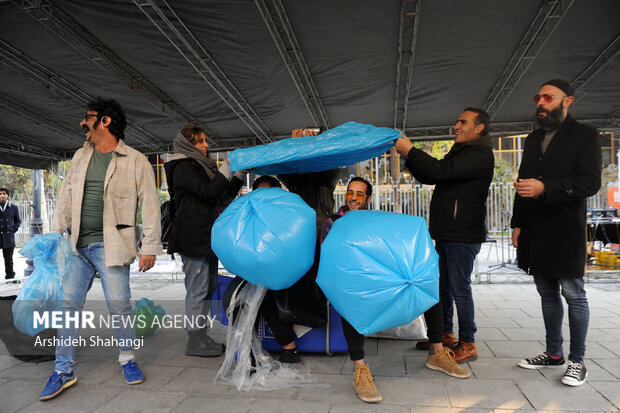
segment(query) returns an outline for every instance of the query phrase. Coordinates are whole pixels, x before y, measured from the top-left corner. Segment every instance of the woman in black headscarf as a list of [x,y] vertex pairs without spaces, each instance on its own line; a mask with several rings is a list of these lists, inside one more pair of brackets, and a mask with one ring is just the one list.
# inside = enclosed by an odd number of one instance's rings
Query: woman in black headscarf
[[240,171],[232,175],[227,159],[218,170],[217,164],[209,155],[205,132],[198,126],[187,126],[180,131],[173,143],[174,153],[164,165],[171,196],[174,201],[175,213],[168,246],[168,254],[179,252],[184,266],[186,294],[185,303],[185,312],[189,321],[186,325],[188,336],[186,355],[191,356],[214,357],[222,355],[222,345],[216,343],[207,335],[209,323],[206,317],[210,297],[214,289],[217,277],[218,260],[211,248],[211,230],[214,222],[227,202],[233,199],[243,184],[244,173]]

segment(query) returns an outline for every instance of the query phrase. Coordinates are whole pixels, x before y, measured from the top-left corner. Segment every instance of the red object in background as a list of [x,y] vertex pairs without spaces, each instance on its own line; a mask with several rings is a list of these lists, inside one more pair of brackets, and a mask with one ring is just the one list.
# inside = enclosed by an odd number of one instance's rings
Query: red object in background
[[608,187],[607,189],[608,199],[608,206],[611,208],[617,208],[620,212],[620,194],[618,193],[618,189],[617,185],[612,187]]

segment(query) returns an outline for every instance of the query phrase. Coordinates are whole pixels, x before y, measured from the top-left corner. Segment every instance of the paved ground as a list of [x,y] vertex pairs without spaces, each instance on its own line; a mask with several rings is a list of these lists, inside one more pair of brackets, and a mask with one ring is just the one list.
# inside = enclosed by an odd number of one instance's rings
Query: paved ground
[[[518,368],[515,364],[520,358],[533,355],[544,348],[544,331],[539,301],[533,284],[474,284],[478,333],[479,359],[466,365],[473,373],[472,379],[460,380],[425,368],[425,353],[414,349],[415,342],[406,340],[368,339],[366,347],[368,362],[385,400],[377,405],[367,405],[357,399],[352,388],[351,365],[343,353],[330,356],[318,354],[303,355],[304,362],[321,381],[330,385],[329,389],[297,388],[268,392],[261,391],[239,392],[233,388],[212,383],[221,360],[184,356],[185,335],[179,330],[162,330],[155,336],[147,339],[137,358],[146,375],[146,382],[136,386],[128,386],[122,380],[113,349],[89,348],[78,351],[76,371],[79,378],[78,384],[55,399],[44,403],[36,399],[53,368],[52,362],[36,364],[24,363],[12,357],[0,346],[0,412],[70,411],[75,412],[152,411],[275,412],[347,412],[370,411],[405,412],[571,411],[594,412],[620,410],[620,309],[617,305],[620,289],[620,281],[591,282],[587,285],[591,314],[586,363],[590,374],[585,386],[573,388],[560,384],[562,370],[531,371]],[[132,277],[132,297],[145,297],[170,305],[182,305],[184,291],[183,282],[174,274],[179,270],[174,264],[161,261],[150,275]],[[89,304],[95,306],[103,296],[97,280],[89,296]],[[2,286],[1,295],[9,295],[11,286]],[[110,332],[102,330],[90,332],[104,336]],[[224,331],[220,328],[218,338],[224,340]]]

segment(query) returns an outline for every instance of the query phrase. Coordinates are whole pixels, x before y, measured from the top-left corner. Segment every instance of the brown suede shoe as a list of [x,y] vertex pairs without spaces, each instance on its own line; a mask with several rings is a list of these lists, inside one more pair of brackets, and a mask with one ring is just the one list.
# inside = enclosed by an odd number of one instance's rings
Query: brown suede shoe
[[[444,333],[442,337],[443,346],[446,347],[451,348],[456,344],[455,335],[454,333]],[[430,348],[430,342],[427,340],[423,341],[418,341],[416,344],[416,349],[428,351]]]
[[454,358],[457,363],[461,364],[467,362],[476,360],[478,356],[477,350],[476,343],[468,343],[459,341],[453,349],[455,357]]
[[427,358],[426,367],[430,369],[443,372],[453,377],[463,379],[469,378],[472,375],[467,370],[457,364],[454,359],[454,353],[448,348],[444,347],[435,351],[430,350]]

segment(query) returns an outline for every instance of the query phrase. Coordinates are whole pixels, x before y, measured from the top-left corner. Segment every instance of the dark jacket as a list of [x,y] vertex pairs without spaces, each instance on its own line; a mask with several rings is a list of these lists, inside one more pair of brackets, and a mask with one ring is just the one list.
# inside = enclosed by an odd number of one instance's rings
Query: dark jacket
[[3,213],[0,209],[0,248],[15,248],[15,236],[14,236],[21,224],[21,220],[19,214],[18,207],[8,201],[5,202],[9,203]]
[[486,136],[463,143],[455,143],[451,149],[442,160],[438,160],[418,149],[412,148],[407,156],[406,165],[416,179],[422,183],[435,185],[430,207],[429,231],[434,240],[478,243],[486,240],[486,229],[485,224],[488,189],[494,173],[494,156],[492,150],[492,140],[490,136]]
[[337,184],[339,173],[339,169],[333,169],[320,172],[297,174],[287,174],[279,175],[278,178],[282,181],[289,191],[298,195],[312,208],[316,211],[317,233],[318,234],[325,220],[334,213],[335,203],[333,193]]
[[586,248],[586,198],[597,193],[600,187],[602,166],[600,141],[596,130],[579,123],[567,116],[551,141],[544,155],[540,146],[545,133],[541,128],[531,133],[526,140],[519,172],[519,179],[534,178],[541,180],[546,188],[544,194],[535,199],[515,196],[511,228],[521,228],[517,252],[519,267],[533,275],[539,275],[557,278],[574,278],[583,276],[585,272]]
[[194,257],[203,257],[214,256],[211,246],[211,230],[214,222],[219,215],[222,199],[235,196],[244,182],[235,176],[230,182],[218,171],[212,181],[202,167],[195,160],[187,159],[174,160],[164,164],[168,183],[172,188],[175,210],[175,214],[167,250],[170,254],[175,252]]

